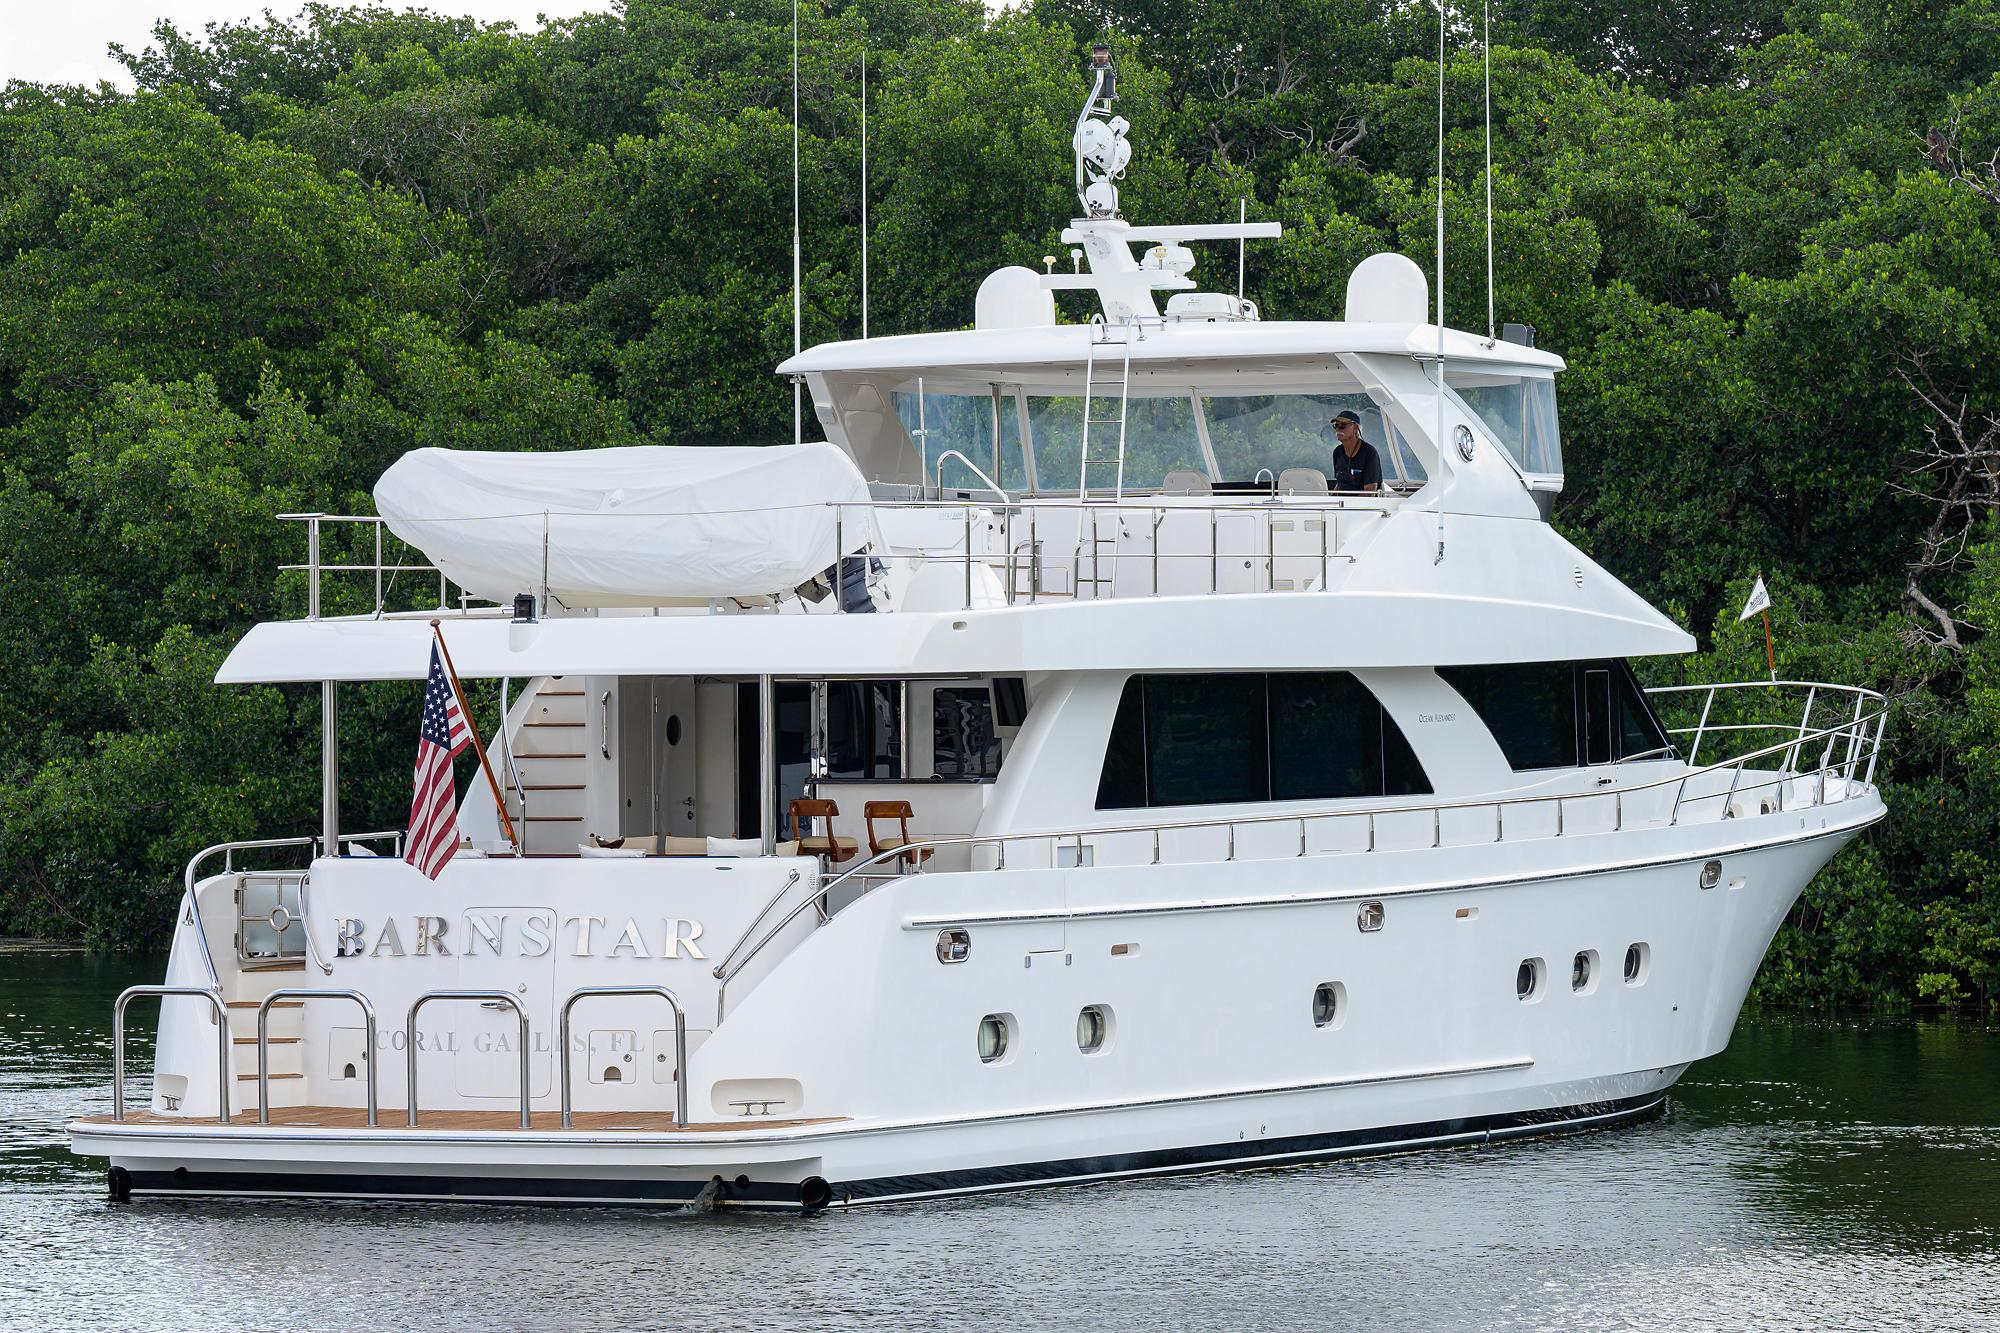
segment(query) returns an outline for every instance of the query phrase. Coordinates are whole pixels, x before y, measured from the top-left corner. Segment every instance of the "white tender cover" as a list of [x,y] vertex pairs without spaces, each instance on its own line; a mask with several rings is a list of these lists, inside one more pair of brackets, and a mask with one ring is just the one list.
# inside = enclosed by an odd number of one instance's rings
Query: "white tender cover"
[[[407,453],[386,471],[375,487],[375,506],[391,531],[417,548],[451,580],[477,597],[503,603],[543,585],[544,513],[548,537],[548,586],[555,599],[568,607],[653,606],[672,600],[768,594],[801,584],[835,563],[836,505],[866,506],[868,485],[846,454],[828,442],[790,446],[701,448],[649,446],[548,453],[481,452],[425,448]],[[848,555],[866,548],[876,536],[870,509],[845,509],[840,541]]]

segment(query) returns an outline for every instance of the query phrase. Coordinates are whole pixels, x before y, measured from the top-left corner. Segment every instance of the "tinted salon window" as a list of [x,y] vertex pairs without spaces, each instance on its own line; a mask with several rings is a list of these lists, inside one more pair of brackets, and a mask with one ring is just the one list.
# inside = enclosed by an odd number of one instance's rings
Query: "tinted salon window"
[[1519,771],[1604,763],[1662,752],[1669,744],[1626,662],[1614,660],[1440,667],[1437,674],[1466,700],[1492,733],[1511,767]]
[[1425,792],[1432,790],[1401,731],[1362,683],[1346,672],[1135,676],[1126,682],[1109,740],[1098,795],[1099,809],[1354,797]]

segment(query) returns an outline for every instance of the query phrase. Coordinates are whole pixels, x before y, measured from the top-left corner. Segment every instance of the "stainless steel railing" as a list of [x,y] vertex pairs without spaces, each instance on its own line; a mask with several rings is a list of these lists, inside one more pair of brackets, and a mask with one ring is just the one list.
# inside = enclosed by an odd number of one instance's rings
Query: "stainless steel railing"
[[[1364,819],[1367,830],[1366,854],[1377,850],[1377,821],[1391,816],[1430,815],[1432,847],[1442,846],[1445,812],[1491,809],[1495,842],[1506,841],[1506,809],[1554,804],[1556,838],[1567,835],[1566,807],[1591,801],[1611,804],[1611,831],[1622,831],[1627,799],[1637,794],[1675,789],[1668,824],[1679,823],[1689,782],[1729,771],[1732,778],[1716,818],[1735,818],[1739,795],[1778,785],[1780,810],[1784,808],[1784,788],[1802,775],[1786,767],[1743,788],[1740,780],[1754,761],[1799,752],[1803,744],[1826,740],[1829,755],[1841,738],[1850,741],[1841,772],[1849,781],[1865,753],[1870,783],[1888,711],[1881,694],[1853,687],[1822,685],[1820,691],[1858,693],[1876,706],[1834,725],[1814,731],[1799,731],[1789,739],[1739,756],[1635,785],[1594,790],[1494,796],[1447,802],[1428,802],[1355,810],[1326,810],[1139,824],[1108,825],[1082,829],[965,835],[926,839],[876,854],[823,883],[747,949],[731,949],[733,964],[716,970],[722,988],[808,908],[823,908],[834,890],[854,879],[868,892],[870,878],[887,882],[903,875],[868,876],[870,867],[904,857],[916,848],[991,847],[996,855],[992,870],[1005,870],[1008,844],[1041,842],[1051,847],[1050,865],[1087,866],[1086,840],[1131,835],[1152,837],[1152,863],[1160,863],[1162,832],[1220,828],[1226,833],[1226,860],[1235,860],[1238,829],[1293,824],[1299,828],[1295,856],[1308,856],[1308,828],[1315,822]],[[1813,803],[1825,803],[1826,779],[1833,770],[1820,768]],[[1715,795],[1701,794],[1693,801],[1715,800]],[[1741,688],[1758,688],[1767,682],[1749,682]],[[912,873],[923,873],[921,858]],[[1061,863],[1058,850],[1072,858]],[[1671,690],[1709,687],[1667,687]]]
[[346,999],[356,1003],[362,1010],[365,1034],[366,1123],[371,1129],[378,1126],[377,1019],[373,1006],[363,993],[349,989],[280,988],[269,993],[259,1005],[256,1022],[256,1048],[258,1108],[258,1124],[269,1124],[268,1017],[273,1004],[283,1000]]
[[[1343,551],[1342,526],[1380,517],[1401,502],[1397,496],[1268,495],[1252,499],[1177,498],[1175,503],[1116,500],[1013,498],[979,474],[996,499],[819,502],[799,509],[834,509],[835,547],[828,568],[853,555],[844,536],[862,519],[893,511],[930,511],[954,518],[958,540],[949,551],[871,552],[879,561],[947,562],[963,566],[963,606],[971,610],[980,595],[975,571],[983,565],[1001,581],[1005,604],[1037,604],[1045,597],[1076,597],[1080,588],[1120,598],[1302,590],[1308,581],[1325,590],[1335,562],[1355,559]],[[439,572],[439,605],[399,612],[387,610],[385,581],[404,571],[437,572],[434,566],[383,562],[383,520],[376,515],[282,514],[279,519],[308,525],[307,562],[280,568],[308,574],[308,618],[321,619],[326,575],[359,575],[373,578],[373,605],[353,618],[376,619],[410,616],[504,616],[511,612],[458,591],[455,608],[446,576]],[[322,559],[321,526],[330,523],[374,526],[374,562],[330,563]],[[1073,515],[1077,548],[1069,560],[1069,589],[1049,587],[1051,572],[1064,566],[1044,556],[1045,530],[1057,515]],[[1207,539],[1186,550],[1160,550],[1159,532],[1175,516],[1207,520]],[[1125,549],[1131,534],[1102,537],[1102,521],[1109,515],[1145,520],[1151,549]],[[1206,588],[1198,575],[1187,588],[1167,592],[1161,579],[1165,568],[1207,567]],[[615,513],[558,515],[566,523],[674,517],[660,512],[619,511]],[[975,536],[989,524],[997,526],[999,541],[994,551],[975,551]],[[1280,588],[1280,566],[1304,573],[1317,569],[1317,579],[1300,578],[1298,589]],[[1150,571],[1150,581],[1119,583],[1118,570],[1137,567]],[[1246,587],[1232,587],[1224,568],[1253,570]],[[494,518],[542,517],[545,564],[549,551],[548,513],[494,516]],[[1295,550],[1278,550],[1285,532],[1298,533]],[[1311,520],[1317,520],[1318,541],[1305,536]],[[1249,532],[1223,533],[1248,521]]]
[[[223,856],[222,874],[233,873],[236,853],[245,851],[284,847],[291,848],[317,846],[321,840],[313,835],[233,841],[209,846],[196,853],[190,860],[184,873],[184,921],[195,928],[199,956],[210,984],[219,994],[221,984],[219,975],[201,918],[195,889],[203,864],[217,855]],[[343,847],[358,843],[390,840],[400,856],[403,833],[396,830],[341,834],[337,842]],[[308,886],[302,882],[300,890],[300,920],[305,930],[308,956],[328,974],[332,971],[318,956],[311,932]]]
[[134,985],[121,992],[114,1005],[113,1092],[113,1122],[124,1122],[125,1025],[124,1020],[127,1006],[132,999],[149,996],[165,998],[182,996],[203,998],[211,1004],[217,1033],[219,1124],[230,1124],[232,1061],[230,1057],[231,1038],[224,1003],[218,990],[188,985]]
[[476,1001],[486,1004],[502,1004],[514,1011],[519,1024],[519,1125],[523,1130],[532,1128],[531,1107],[530,1023],[525,1010],[513,992],[496,989],[444,989],[425,992],[413,1001],[408,1011],[405,1026],[407,1127],[419,1127],[417,1019],[422,1008],[435,1000]]
[[639,984],[580,987],[569,994],[559,1013],[559,1048],[561,1125],[565,1129],[572,1129],[571,1012],[578,1001],[586,998],[610,996],[654,996],[666,1000],[673,1012],[676,1056],[675,1074],[676,1128],[683,1128],[689,1124],[687,1081],[686,1027],[684,1010],[674,993],[663,986]]

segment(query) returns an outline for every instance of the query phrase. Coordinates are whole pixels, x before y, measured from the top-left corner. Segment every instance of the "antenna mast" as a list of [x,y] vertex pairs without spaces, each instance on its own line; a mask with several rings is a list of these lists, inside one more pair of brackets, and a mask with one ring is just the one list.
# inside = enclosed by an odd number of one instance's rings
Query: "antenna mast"
[[868,190],[867,121],[867,74],[865,40],[861,55],[860,120],[861,147],[860,152],[860,247],[861,269],[861,336],[865,341],[869,336]]
[[1484,107],[1485,153],[1486,254],[1489,346],[1495,339],[1494,255],[1493,236],[1493,177],[1492,144],[1490,17],[1491,0],[1485,0],[1483,42],[1485,69]]
[[[800,178],[799,55],[798,0],[792,2],[792,118],[793,122],[792,185],[793,224],[792,247],[792,264],[794,357],[802,353],[802,308]],[[803,421],[802,382],[794,377],[794,444],[803,443]]]

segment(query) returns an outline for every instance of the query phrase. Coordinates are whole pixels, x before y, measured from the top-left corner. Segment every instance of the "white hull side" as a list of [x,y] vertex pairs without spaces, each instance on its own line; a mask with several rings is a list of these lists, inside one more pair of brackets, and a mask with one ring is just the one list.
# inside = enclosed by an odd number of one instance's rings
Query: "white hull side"
[[[1769,939],[1814,871],[1882,808],[1873,795],[1839,809],[1521,844],[1577,863],[1600,840],[1629,858],[1657,845],[1653,865],[1440,889],[1460,873],[1533,874],[1510,846],[1095,870],[918,876],[873,893],[810,936],[731,1010],[691,1062],[696,1120],[711,1118],[702,1096],[721,1078],[796,1076],[807,1090],[799,1115],[846,1117],[828,1124],[681,1134],[220,1129],[214,1125],[77,1125],[76,1149],[108,1156],[143,1190],[629,1202],[686,1198],[719,1176],[727,1199],[797,1205],[802,1182],[825,1181],[833,1203],[1242,1165],[1271,1165],[1613,1121],[1649,1110],[1689,1063],[1723,1048]],[[1051,906],[1067,915],[973,925],[973,957],[949,967],[934,959],[935,919],[998,902]],[[977,1021],[989,1011],[1013,1015],[1016,1045],[1004,1064],[981,1066],[973,1048]],[[1080,1055],[1073,1035],[1083,1004],[1111,1005],[1115,1029],[1103,1055]],[[1340,981],[1347,999],[1338,1026],[1314,1028],[1309,1003],[1319,981]],[[1188,910],[1187,898],[1227,899],[1320,894],[1321,901]],[[1703,891],[1697,877],[1720,832],[1733,840],[1718,887]],[[1548,964],[1539,998],[1517,1000],[1514,973],[1526,957]],[[1588,948],[1600,956],[1588,994],[1571,991],[1570,959]],[[1648,945],[1647,971],[1635,986],[1620,975],[1627,944]],[[1360,933],[1356,904],[1373,896],[1386,905],[1384,929]]]

